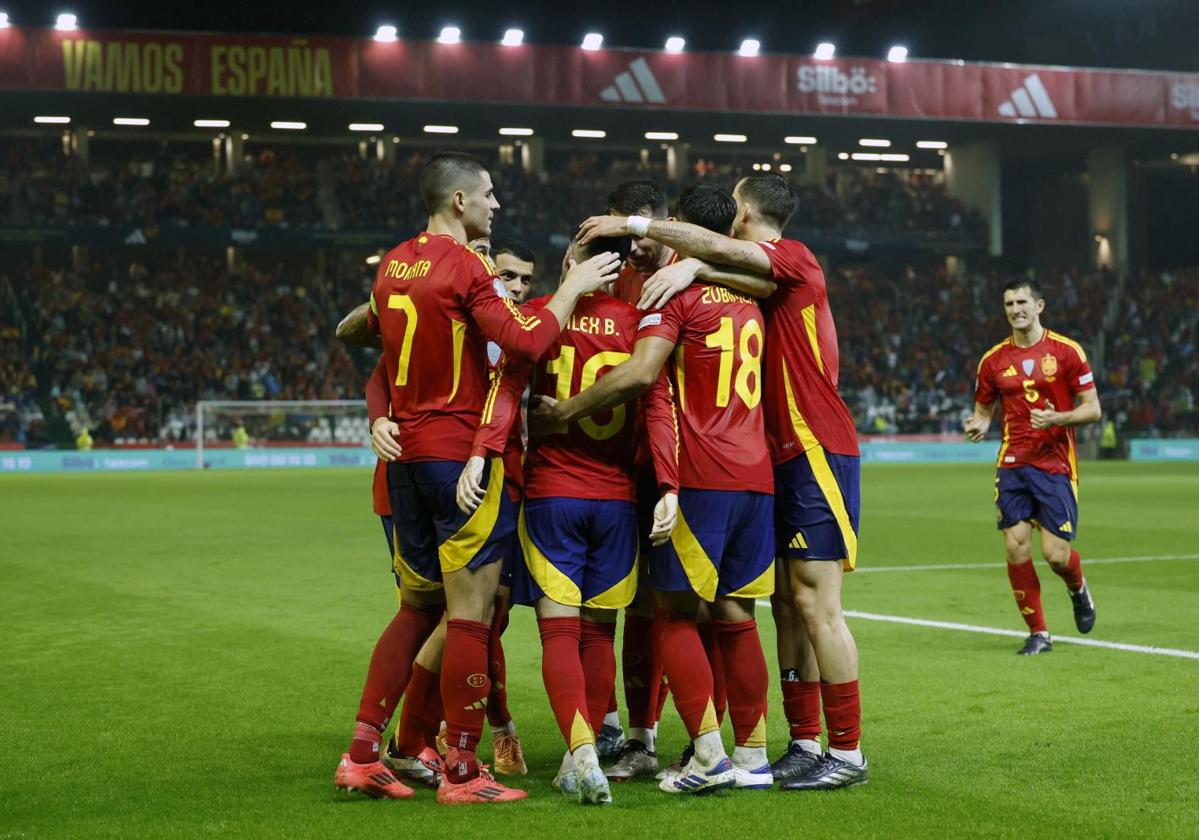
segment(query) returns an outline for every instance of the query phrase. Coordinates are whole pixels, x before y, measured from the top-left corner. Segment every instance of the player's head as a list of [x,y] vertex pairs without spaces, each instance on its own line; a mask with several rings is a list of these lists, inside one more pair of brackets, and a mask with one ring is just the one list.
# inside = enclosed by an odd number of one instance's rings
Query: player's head
[[680,194],[676,207],[676,217],[681,221],[691,223],[726,236],[730,235],[737,213],[738,207],[734,198],[722,188],[712,183],[700,183],[687,188]]
[[617,254],[623,267],[625,261],[631,261],[630,257],[633,240],[628,236],[612,237],[601,237],[593,240],[586,245],[580,245],[579,240],[579,227],[572,232],[571,242],[564,256],[562,266],[562,272],[563,278],[569,267],[571,262],[582,262],[598,254],[609,252]]
[[1021,275],[1012,279],[1004,286],[1003,295],[1005,314],[1014,331],[1034,330],[1040,326],[1040,316],[1045,307],[1045,301],[1039,286],[1031,277]]
[[751,226],[763,226],[780,234],[797,208],[798,200],[786,179],[776,173],[763,173],[746,176],[737,185],[733,193],[737,206],[737,217],[734,227],[734,236],[741,239]]
[[462,153],[448,152],[435,155],[423,168],[420,178],[420,192],[430,217],[445,216],[462,223],[467,241],[489,236],[493,212],[500,207],[495,195],[490,175],[485,165],[478,158]]
[[[639,215],[654,219],[665,219],[667,215],[667,198],[661,187],[649,180],[634,180],[622,183],[610,192],[607,198],[607,205],[610,215],[625,216]],[[666,247],[649,238],[633,239],[627,260],[638,272],[651,273],[659,268],[665,260]]]
[[491,254],[497,273],[508,291],[518,303],[524,303],[529,294],[535,269],[535,254],[526,244],[516,239],[496,238],[491,244],[492,250]]

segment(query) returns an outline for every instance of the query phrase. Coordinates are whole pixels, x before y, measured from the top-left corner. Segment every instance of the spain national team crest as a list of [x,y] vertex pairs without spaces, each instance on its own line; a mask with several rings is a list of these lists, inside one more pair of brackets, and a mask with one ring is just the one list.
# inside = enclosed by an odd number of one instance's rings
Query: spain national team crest
[[1031,359],[1026,359],[1022,361],[1022,367],[1024,372],[1026,376],[1031,376],[1033,372],[1034,368],[1034,361]]
[[1041,359],[1041,371],[1046,376],[1052,376],[1056,375],[1058,365],[1058,361],[1055,356],[1047,354]]

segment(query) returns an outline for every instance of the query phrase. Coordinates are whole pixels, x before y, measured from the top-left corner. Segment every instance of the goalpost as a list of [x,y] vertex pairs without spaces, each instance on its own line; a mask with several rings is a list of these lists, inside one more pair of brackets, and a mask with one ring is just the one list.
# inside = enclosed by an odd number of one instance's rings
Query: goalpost
[[360,448],[369,446],[370,438],[366,406],[363,400],[310,400],[306,401],[197,401],[195,412],[196,468],[203,469],[205,465],[205,450],[215,448],[330,447]]

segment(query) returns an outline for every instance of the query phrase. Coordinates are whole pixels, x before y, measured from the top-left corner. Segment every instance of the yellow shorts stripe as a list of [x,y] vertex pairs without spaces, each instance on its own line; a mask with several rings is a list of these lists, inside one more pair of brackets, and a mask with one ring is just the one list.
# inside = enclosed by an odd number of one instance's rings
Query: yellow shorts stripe
[[630,573],[621,581],[607,590],[587,600],[582,606],[597,609],[620,609],[628,606],[635,598],[637,591],[639,576],[639,554],[634,560]]
[[694,534],[688,523],[680,506],[677,522],[671,536],[671,542],[693,590],[705,601],[713,602],[717,594],[718,578],[716,567]]
[[493,531],[497,522],[504,486],[504,470],[502,457],[491,458],[489,478],[483,501],[457,533],[445,540],[438,548],[440,566],[443,574],[457,571],[467,567],[476,554],[480,552]]
[[857,550],[857,536],[853,528],[840,487],[833,473],[823,446],[818,446],[805,452],[817,483],[836,519],[847,550],[847,557],[843,560],[844,571],[853,571],[856,566]]
[[729,593],[727,597],[736,598],[765,598],[774,594],[775,588],[775,561],[772,560],[766,570],[757,578],[734,592]]
[[527,530],[524,506],[522,505],[518,522],[518,532],[523,551],[526,566],[534,580],[547,597],[559,604],[576,607],[582,606],[582,597],[578,586],[567,576],[557,569],[531,538]]
[[398,536],[393,536],[394,551],[393,564],[393,571],[400,577],[401,585],[396,587],[397,600],[400,601],[401,586],[416,591],[436,591],[442,588],[442,582],[428,580],[415,571],[405,560],[401,552]]

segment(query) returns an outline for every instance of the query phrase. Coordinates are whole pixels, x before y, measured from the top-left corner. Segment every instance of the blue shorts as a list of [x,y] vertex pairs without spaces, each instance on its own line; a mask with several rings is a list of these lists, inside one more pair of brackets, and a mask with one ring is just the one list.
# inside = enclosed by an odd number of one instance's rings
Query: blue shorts
[[561,497],[526,499],[520,515],[519,531],[525,566],[513,577],[513,603],[532,604],[544,596],[566,606],[616,609],[628,606],[636,592],[638,548],[637,535],[637,511],[634,503],[620,500],[589,500]]
[[1026,520],[1070,542],[1077,536],[1078,524],[1077,492],[1074,482],[1067,475],[1047,473],[1031,465],[998,470],[996,481],[996,498],[998,529],[1004,530]]
[[774,522],[777,539],[777,557],[789,559],[842,561],[845,571],[852,571],[856,566],[860,503],[860,457],[829,453],[819,445],[774,467],[775,492]]
[[485,489],[484,500],[470,516],[463,513],[456,504],[456,486],[464,464],[452,461],[394,462],[388,464],[388,484],[395,535],[394,567],[404,586],[419,591],[437,590],[442,586],[442,575],[466,568],[475,569],[502,560],[511,550],[516,524],[516,506],[506,491],[502,458],[492,458],[484,467],[482,482]]
[[692,591],[710,603],[718,595],[741,598],[761,598],[774,592],[774,531],[772,521],[773,497],[769,494],[745,491],[724,491],[681,488],[679,492],[679,517],[669,542],[655,548],[651,563],[650,579],[654,588],[663,591]]
[[401,578],[396,568],[395,559],[394,526],[392,518],[389,516],[379,515],[388,547],[388,554],[390,562],[396,590],[397,599],[400,599],[400,591],[402,584]]

